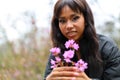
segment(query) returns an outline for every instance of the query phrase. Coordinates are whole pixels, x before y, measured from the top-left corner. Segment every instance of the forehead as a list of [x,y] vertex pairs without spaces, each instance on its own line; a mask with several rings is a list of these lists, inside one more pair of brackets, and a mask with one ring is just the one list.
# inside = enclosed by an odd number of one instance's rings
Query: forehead
[[73,11],[70,7],[66,5],[67,6],[64,6],[61,10],[59,17],[69,16],[73,16],[77,14],[81,14],[80,13]]

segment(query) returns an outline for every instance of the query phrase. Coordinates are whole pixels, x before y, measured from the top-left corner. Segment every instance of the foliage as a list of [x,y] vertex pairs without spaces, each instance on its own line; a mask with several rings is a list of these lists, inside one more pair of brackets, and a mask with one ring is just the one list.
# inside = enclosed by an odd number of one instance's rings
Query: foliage
[[[29,15],[25,14],[25,18],[27,22],[26,24],[31,24],[26,26],[29,28],[27,32],[23,34],[21,32],[20,34],[20,38],[17,39],[13,41],[9,41],[6,34],[5,30],[1,27],[0,28],[2,28],[2,32],[3,36],[0,41],[2,40],[4,41],[0,43],[0,80],[42,80],[44,73],[47,60],[49,53],[50,53],[49,50],[51,46],[50,38],[49,33],[49,29],[43,27],[39,29],[36,25],[36,21],[34,16],[33,15]],[[11,27],[15,26],[15,24],[13,21],[13,25]],[[19,32],[17,29],[15,30]],[[24,15],[23,16],[24,18]]]
[[[1,79],[4,80],[27,80],[25,79],[30,80],[40,80],[43,74],[43,72],[45,65],[46,61],[45,58],[43,59],[40,58],[42,57],[46,57],[42,55],[42,56],[39,54],[20,54],[14,55],[11,53],[3,57],[1,57],[1,63],[0,67]],[[44,60],[44,64],[43,62]]]
[[[34,51],[30,53],[26,53],[30,51],[25,52],[23,52],[25,51],[21,49],[21,51],[16,53],[9,49],[9,50],[4,51],[4,53],[1,53],[0,56],[0,80],[42,80],[43,75],[44,73],[45,67],[47,60],[49,52],[50,42],[49,44],[47,40],[49,39],[44,40],[44,42],[48,44],[40,45],[45,47],[40,49],[36,53],[34,49],[31,49]],[[33,43],[34,45],[34,42]]]

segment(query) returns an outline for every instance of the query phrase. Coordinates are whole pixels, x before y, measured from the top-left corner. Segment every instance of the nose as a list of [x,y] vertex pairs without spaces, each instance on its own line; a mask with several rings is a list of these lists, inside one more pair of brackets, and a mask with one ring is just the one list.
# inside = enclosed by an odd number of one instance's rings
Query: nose
[[73,23],[70,21],[69,20],[66,24],[66,29],[68,29],[68,30],[73,28]]

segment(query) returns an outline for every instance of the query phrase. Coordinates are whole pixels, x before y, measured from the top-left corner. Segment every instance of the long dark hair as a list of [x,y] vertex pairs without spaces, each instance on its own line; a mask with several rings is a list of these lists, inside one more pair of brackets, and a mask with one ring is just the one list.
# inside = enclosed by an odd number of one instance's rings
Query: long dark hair
[[54,48],[55,46],[58,47],[59,47],[63,50],[61,51],[65,50],[64,45],[64,44],[67,40],[67,39],[61,32],[59,28],[59,24],[58,19],[61,12],[61,10],[65,5],[69,6],[72,10],[78,13],[83,13],[83,14],[85,21],[85,28],[82,39],[79,40],[80,44],[79,43],[80,48],[80,52],[81,58],[87,62],[88,62],[88,69],[85,71],[89,77],[100,77],[102,73],[101,74],[102,67],[102,63],[101,56],[99,52],[99,47],[98,40],[94,24],[94,20],[92,12],[89,6],[86,1],[87,0],[58,0],[54,7],[54,9],[51,25],[52,29],[51,27],[51,36]]

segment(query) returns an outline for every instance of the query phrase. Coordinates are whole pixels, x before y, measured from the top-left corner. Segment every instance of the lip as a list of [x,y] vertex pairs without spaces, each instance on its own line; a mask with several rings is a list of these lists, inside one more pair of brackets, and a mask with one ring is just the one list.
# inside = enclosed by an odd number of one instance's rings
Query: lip
[[73,37],[76,36],[77,32],[75,31],[70,31],[65,34],[69,37]]

